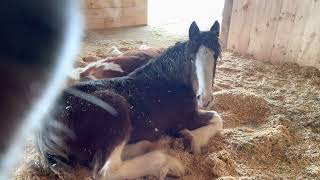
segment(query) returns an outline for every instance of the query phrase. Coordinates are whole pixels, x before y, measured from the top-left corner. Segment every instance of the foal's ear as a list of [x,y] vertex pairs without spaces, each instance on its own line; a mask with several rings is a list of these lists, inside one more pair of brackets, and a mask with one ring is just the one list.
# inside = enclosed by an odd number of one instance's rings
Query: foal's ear
[[210,30],[210,32],[217,36],[218,37],[219,37],[220,29],[220,25],[218,21],[215,21]]
[[200,31],[199,28],[196,23],[197,22],[193,21],[189,29],[189,38],[190,40],[194,40],[198,38],[197,37],[200,35]]

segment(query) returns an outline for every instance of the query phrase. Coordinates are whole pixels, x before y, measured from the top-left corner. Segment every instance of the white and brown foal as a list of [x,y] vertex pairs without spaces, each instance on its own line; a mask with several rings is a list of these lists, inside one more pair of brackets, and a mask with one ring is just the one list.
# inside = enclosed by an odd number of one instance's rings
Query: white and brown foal
[[122,53],[114,47],[119,56],[100,60],[96,62],[92,62],[88,64],[84,67],[79,67],[74,69],[69,76],[69,86],[76,82],[88,80],[95,80],[109,78],[120,77],[125,76],[137,69],[146,64],[152,59],[160,56],[164,52],[165,48],[151,48],[143,45],[137,50],[133,50]]

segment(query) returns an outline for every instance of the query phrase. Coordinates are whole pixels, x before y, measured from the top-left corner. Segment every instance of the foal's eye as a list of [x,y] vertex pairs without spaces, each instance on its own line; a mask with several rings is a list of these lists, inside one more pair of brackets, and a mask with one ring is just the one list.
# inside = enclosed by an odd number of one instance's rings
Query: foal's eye
[[200,99],[200,95],[199,96],[198,94],[197,99]]

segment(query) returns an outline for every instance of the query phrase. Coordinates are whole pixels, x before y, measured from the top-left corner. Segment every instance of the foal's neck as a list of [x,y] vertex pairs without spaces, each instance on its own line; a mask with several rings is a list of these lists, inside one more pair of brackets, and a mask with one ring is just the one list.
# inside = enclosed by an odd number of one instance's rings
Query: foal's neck
[[148,81],[154,81],[152,80],[160,81],[163,83],[188,84],[191,83],[190,76],[191,78],[191,72],[192,70],[191,61],[187,59],[189,58],[186,52],[187,50],[187,46],[188,42],[181,42],[172,47],[168,48],[162,55],[141,68],[132,73],[131,76],[137,79],[142,79]]

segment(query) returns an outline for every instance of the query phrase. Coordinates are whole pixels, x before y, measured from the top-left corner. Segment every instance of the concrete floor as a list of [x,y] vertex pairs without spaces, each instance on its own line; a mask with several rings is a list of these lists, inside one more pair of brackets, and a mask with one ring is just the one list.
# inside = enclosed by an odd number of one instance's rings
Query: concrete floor
[[145,26],[125,28],[117,28],[108,30],[98,31],[93,31],[88,33],[87,40],[95,40],[99,39],[100,40],[111,41],[115,42],[116,41],[140,41],[154,47],[159,47],[168,46],[178,41],[185,40],[188,36],[188,29],[191,24],[176,24],[174,25],[169,25],[153,27],[151,26]]

